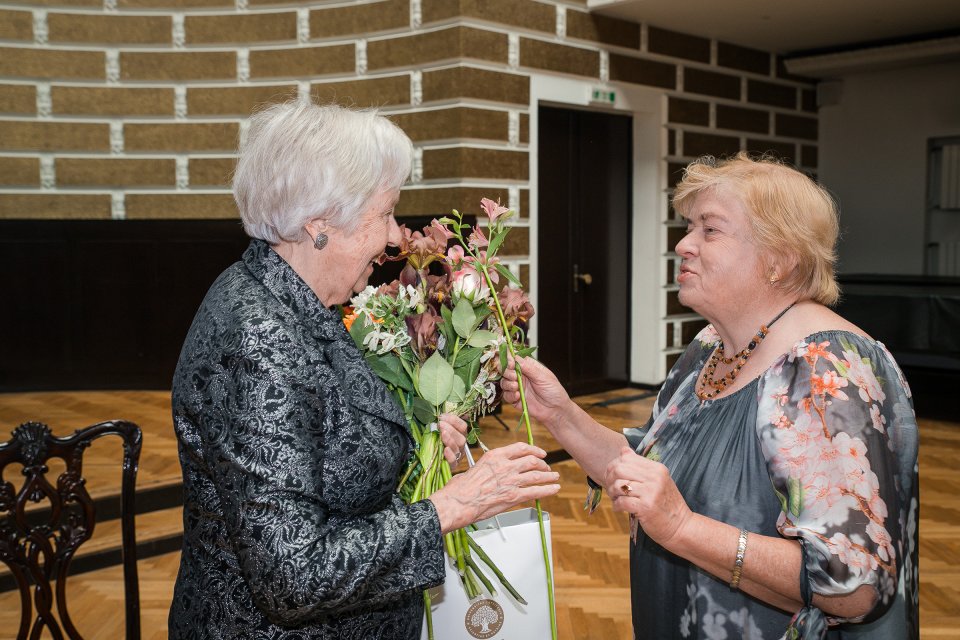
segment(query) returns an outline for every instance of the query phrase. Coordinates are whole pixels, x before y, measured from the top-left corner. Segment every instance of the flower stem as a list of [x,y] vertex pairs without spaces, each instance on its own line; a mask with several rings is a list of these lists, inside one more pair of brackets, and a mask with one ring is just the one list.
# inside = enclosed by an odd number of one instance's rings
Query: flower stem
[[425,613],[428,635],[428,640],[434,640],[434,634],[432,614],[432,605],[429,591],[425,589],[423,592],[423,597],[425,608]]
[[527,601],[516,590],[482,548],[473,538],[467,535],[467,540],[468,544],[473,551],[494,573],[500,582],[517,601],[523,605],[528,605]]
[[[526,401],[523,380],[514,344],[507,327],[506,319],[487,266],[478,260],[477,262],[481,269],[495,304],[498,320],[507,338],[506,342],[511,355],[514,360],[515,369],[518,377],[518,387],[522,409],[522,416],[526,432],[528,444],[533,445],[533,439],[528,407]],[[557,640],[557,626],[554,597],[553,580],[550,558],[547,548],[547,541],[540,499],[535,501],[547,583],[548,601],[551,629],[551,639]]]

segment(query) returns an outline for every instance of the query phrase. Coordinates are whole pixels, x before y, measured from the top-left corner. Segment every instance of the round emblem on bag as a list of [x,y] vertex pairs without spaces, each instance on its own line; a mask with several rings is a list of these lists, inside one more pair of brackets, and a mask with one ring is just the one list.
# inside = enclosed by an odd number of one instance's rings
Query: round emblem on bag
[[488,599],[483,599],[475,602],[469,607],[465,616],[465,628],[474,638],[485,639],[491,638],[502,628],[504,621],[504,612],[500,605],[495,601]]

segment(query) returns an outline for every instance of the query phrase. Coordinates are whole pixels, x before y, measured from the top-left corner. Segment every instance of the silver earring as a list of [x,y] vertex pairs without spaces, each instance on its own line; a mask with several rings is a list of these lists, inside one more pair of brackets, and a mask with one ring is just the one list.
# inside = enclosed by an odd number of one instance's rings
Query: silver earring
[[314,242],[314,246],[316,250],[321,250],[327,245],[328,241],[328,236],[321,232],[316,235]]

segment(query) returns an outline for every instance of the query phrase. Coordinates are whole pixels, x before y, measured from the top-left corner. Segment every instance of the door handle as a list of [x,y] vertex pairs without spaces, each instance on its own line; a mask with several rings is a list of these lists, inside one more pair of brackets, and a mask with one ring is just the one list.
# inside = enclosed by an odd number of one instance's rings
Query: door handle
[[573,268],[573,288],[575,293],[579,291],[579,283],[582,282],[586,285],[591,285],[593,280],[591,273],[580,273],[579,270],[578,264],[574,263]]

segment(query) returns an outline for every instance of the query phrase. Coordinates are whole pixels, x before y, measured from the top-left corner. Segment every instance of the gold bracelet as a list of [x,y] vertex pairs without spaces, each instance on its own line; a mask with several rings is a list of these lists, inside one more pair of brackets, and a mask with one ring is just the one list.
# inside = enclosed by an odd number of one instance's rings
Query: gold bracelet
[[732,577],[729,585],[731,589],[738,589],[741,578],[745,552],[746,552],[748,532],[744,529],[740,529],[736,557],[732,573]]

